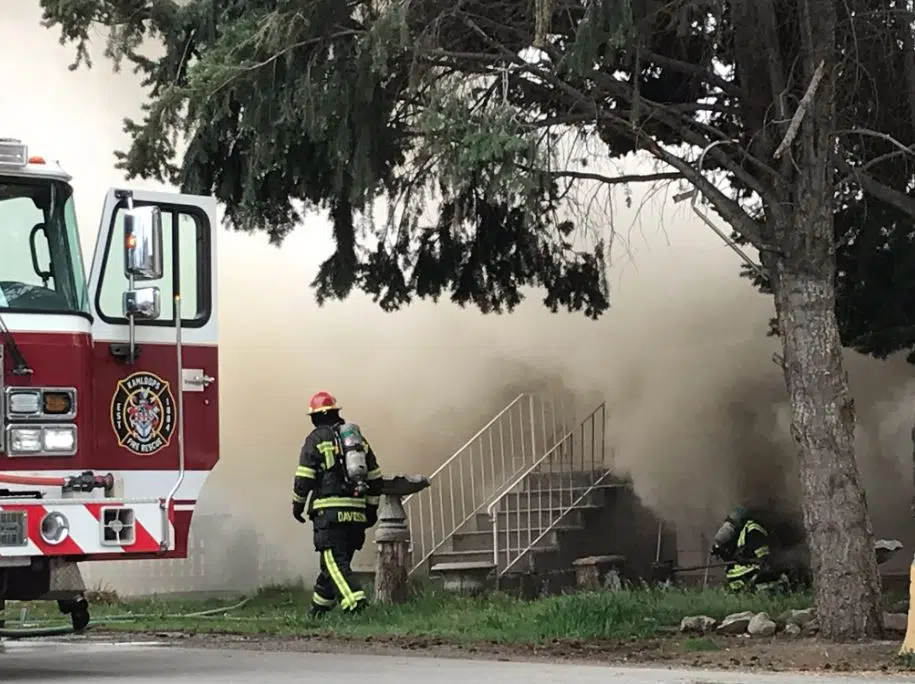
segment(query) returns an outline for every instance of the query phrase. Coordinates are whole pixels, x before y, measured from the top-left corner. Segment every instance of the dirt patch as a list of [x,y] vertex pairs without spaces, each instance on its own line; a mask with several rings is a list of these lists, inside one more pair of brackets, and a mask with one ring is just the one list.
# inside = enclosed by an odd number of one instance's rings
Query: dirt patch
[[304,637],[281,637],[258,635],[162,632],[105,632],[98,630],[90,638],[135,640],[139,637],[152,638],[177,646],[294,652],[298,651],[387,655],[421,655],[439,657],[511,660],[539,660],[638,665],[657,664],[708,669],[728,669],[773,671],[859,673],[894,673],[911,671],[913,665],[897,658],[900,641],[872,641],[849,644],[829,644],[814,638],[805,639],[728,637],[684,637],[680,635],[628,642],[594,642],[564,641],[533,645],[521,645],[492,643],[454,644],[441,639],[398,635],[360,638]]

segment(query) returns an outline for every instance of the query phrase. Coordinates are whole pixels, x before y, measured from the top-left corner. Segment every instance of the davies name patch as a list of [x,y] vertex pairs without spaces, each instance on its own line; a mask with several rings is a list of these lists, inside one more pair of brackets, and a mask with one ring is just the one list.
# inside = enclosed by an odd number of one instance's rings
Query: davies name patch
[[168,446],[175,428],[175,400],[168,382],[153,373],[142,371],[127,376],[118,382],[111,403],[111,422],[120,446],[138,455],[151,455]]

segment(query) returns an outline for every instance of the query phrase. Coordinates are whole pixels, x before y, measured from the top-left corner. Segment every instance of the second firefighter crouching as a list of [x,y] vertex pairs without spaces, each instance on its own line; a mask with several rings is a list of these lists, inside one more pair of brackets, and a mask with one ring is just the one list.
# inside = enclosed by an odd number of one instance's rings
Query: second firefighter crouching
[[789,579],[787,574],[773,566],[769,534],[765,527],[754,519],[744,507],[738,506],[724,521],[715,536],[712,554],[727,563],[726,578],[728,589],[735,592],[756,591],[775,591],[789,589]]
[[298,522],[306,523],[305,512],[313,524],[315,550],[320,554],[320,572],[315,582],[311,610],[312,615],[321,615],[339,604],[343,611],[353,612],[367,605],[367,597],[353,576],[351,565],[355,553],[363,547],[367,530],[376,524],[383,476],[374,453],[357,424],[346,422],[340,415],[341,408],[334,396],[326,392],[318,392],[310,399],[308,411],[314,427],[307,437],[301,450],[293,488],[293,515]]

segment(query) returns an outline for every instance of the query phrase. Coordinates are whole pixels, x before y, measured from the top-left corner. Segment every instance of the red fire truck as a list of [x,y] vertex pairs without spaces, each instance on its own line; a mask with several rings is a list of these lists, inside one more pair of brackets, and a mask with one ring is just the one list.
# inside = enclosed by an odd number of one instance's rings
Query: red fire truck
[[6,600],[56,600],[78,629],[90,620],[78,562],[186,557],[191,519],[200,491],[219,458],[217,370],[216,245],[217,230],[216,201],[210,197],[113,188],[106,195],[92,261],[87,272],[81,251],[71,178],[59,165],[36,156],[20,140],[0,139],[0,609]]

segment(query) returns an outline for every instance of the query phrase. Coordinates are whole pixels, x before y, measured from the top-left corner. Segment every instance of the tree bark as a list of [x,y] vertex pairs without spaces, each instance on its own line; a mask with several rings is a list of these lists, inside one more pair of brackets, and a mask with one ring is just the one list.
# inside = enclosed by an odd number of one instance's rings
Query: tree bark
[[798,272],[786,263],[777,276],[776,300],[783,345],[786,380],[790,399],[793,436],[798,446],[798,462],[803,498],[803,510],[821,635],[829,640],[841,641],[879,635],[882,628],[879,609],[880,587],[873,534],[855,455],[855,413],[848,386],[835,312],[834,269],[824,271],[820,277]]
[[406,602],[409,596],[408,586],[409,556],[409,542],[401,541],[377,543],[377,553],[375,580],[375,601],[379,603],[396,604]]

